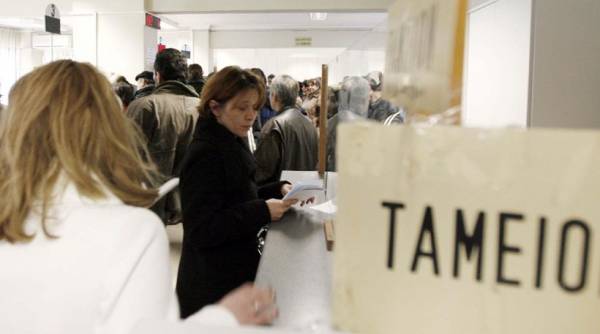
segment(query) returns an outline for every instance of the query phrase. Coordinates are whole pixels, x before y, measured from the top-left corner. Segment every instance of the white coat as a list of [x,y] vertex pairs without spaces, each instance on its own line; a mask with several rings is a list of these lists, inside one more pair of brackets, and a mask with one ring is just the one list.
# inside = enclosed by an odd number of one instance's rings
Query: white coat
[[[109,333],[113,334],[128,333],[142,318],[179,320],[177,303],[172,287],[169,260],[169,246],[163,224],[158,217],[149,210],[126,205],[111,193],[106,199],[97,201],[81,197],[72,183],[64,183],[63,191],[58,191],[48,224],[50,232],[57,238],[48,238],[43,234],[39,213],[31,212],[25,224],[27,233],[35,236],[31,242],[11,244],[4,240],[0,242],[0,332],[13,334],[22,333]],[[187,319],[213,325],[237,325],[237,321],[228,310],[217,306],[209,306]]]

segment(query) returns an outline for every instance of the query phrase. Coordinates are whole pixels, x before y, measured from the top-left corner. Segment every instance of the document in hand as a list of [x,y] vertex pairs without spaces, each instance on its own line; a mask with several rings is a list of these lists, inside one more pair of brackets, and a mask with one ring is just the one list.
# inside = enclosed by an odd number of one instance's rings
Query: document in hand
[[172,178],[159,187],[159,195],[157,199],[158,200],[162,198],[168,193],[176,188],[179,184],[180,179],[178,178]]
[[290,199],[297,199],[300,201],[304,201],[312,197],[315,197],[323,191],[322,182],[321,180],[306,180],[304,181],[300,181],[293,184],[292,189],[284,196],[283,200]]

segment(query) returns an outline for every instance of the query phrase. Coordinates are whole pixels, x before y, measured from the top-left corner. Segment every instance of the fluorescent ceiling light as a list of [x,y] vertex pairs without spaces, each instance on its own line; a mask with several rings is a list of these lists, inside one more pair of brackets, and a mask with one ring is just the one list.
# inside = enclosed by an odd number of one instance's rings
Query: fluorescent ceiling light
[[314,12],[310,13],[310,19],[314,21],[323,21],[327,19],[327,13],[321,12]]

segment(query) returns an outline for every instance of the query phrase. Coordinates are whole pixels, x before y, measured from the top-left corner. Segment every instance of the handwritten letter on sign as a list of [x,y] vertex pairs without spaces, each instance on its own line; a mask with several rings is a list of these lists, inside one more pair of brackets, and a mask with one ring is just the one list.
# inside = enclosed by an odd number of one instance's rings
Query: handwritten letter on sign
[[483,130],[438,127],[433,128],[389,127],[367,124],[341,126],[340,131],[337,237],[334,261],[334,323],[339,329],[364,334],[399,333],[466,334],[529,334],[600,333],[600,132],[545,130]]

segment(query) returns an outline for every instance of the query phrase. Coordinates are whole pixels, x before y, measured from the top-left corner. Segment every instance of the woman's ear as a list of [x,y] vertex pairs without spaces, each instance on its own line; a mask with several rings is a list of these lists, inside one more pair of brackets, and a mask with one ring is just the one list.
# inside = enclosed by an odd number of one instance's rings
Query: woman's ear
[[217,118],[219,117],[221,112],[219,103],[213,100],[210,100],[209,103],[209,107],[214,116]]

